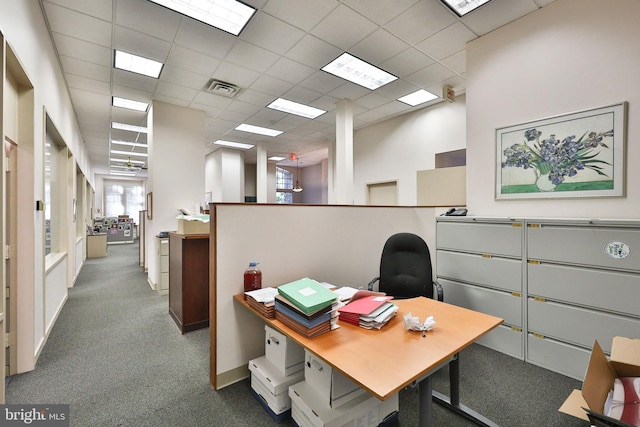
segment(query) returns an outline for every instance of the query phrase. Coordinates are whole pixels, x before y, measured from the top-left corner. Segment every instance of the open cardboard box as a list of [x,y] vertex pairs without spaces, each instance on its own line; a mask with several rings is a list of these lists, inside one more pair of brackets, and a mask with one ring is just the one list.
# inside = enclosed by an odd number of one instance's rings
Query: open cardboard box
[[[559,409],[558,411],[589,421],[588,416],[583,407],[599,414],[603,414],[605,402],[609,391],[613,389],[614,380],[618,377],[640,377],[640,339],[634,339],[622,337],[613,337],[611,355],[608,361],[599,343],[595,341],[591,354],[583,385],[581,390],[574,390]],[[629,424],[612,422],[613,425],[627,426]]]

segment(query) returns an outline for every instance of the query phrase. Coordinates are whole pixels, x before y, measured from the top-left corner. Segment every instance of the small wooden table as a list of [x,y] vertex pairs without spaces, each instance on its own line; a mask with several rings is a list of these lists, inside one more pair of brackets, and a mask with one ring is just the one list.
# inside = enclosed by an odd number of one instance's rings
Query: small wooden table
[[[495,426],[491,421],[459,403],[459,380],[458,353],[488,332],[503,322],[500,318],[423,297],[392,301],[400,307],[397,316],[380,330],[369,330],[343,322],[338,329],[310,339],[303,337],[276,319],[266,319],[246,304],[243,295],[237,295],[233,298],[243,306],[262,318],[268,323],[354,381],[379,399],[384,400],[410,385],[418,383],[420,400],[419,417],[420,426],[431,426],[431,404],[432,396],[440,403],[480,425]],[[430,375],[446,364],[450,364],[451,390],[450,398],[432,391]],[[436,323],[432,331],[427,332],[424,338],[420,332],[406,330],[403,319],[408,312],[424,321],[426,317],[432,315]]]

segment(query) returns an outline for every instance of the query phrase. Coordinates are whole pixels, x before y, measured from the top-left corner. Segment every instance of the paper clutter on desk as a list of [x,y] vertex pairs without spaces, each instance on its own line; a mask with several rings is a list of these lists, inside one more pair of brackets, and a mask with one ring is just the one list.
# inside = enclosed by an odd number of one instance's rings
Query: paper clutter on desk
[[406,329],[412,331],[420,331],[422,332],[431,331],[436,323],[433,316],[428,316],[422,324],[419,318],[412,316],[411,311],[404,316],[404,321]]

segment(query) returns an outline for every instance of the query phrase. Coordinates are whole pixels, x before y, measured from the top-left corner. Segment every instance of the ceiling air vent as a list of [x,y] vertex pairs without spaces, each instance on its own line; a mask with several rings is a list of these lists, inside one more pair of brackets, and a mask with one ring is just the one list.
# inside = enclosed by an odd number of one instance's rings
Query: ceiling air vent
[[218,80],[212,79],[208,84],[206,88],[207,92],[229,98],[234,98],[242,92],[242,89],[230,83],[225,82]]

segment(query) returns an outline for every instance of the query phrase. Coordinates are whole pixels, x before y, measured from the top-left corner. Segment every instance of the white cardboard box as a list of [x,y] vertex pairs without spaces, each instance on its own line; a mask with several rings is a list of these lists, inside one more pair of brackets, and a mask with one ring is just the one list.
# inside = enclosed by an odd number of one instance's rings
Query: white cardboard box
[[364,394],[369,394],[364,389],[354,382],[311,353],[305,350],[304,377],[306,381],[318,394],[325,405],[330,408],[337,408],[355,398]]
[[266,357],[283,375],[287,376],[304,369],[304,350],[300,345],[289,339],[283,334],[270,327],[265,325],[265,353]]
[[271,394],[278,395],[283,393],[287,395],[288,387],[291,385],[304,380],[304,370],[297,371],[291,375],[286,376],[279,371],[270,361],[266,359],[266,355],[249,361],[249,369],[252,374],[252,381],[254,376],[262,383]]
[[339,407],[332,409],[320,403],[321,397],[315,389],[305,380],[289,387],[289,395],[291,399],[291,416],[299,427],[341,427],[345,426],[376,427],[379,423],[379,408],[381,401],[369,393],[361,394]]
[[197,220],[178,219],[178,225],[177,234],[182,234],[186,235],[191,234],[210,234],[210,226],[209,222],[205,222]]

